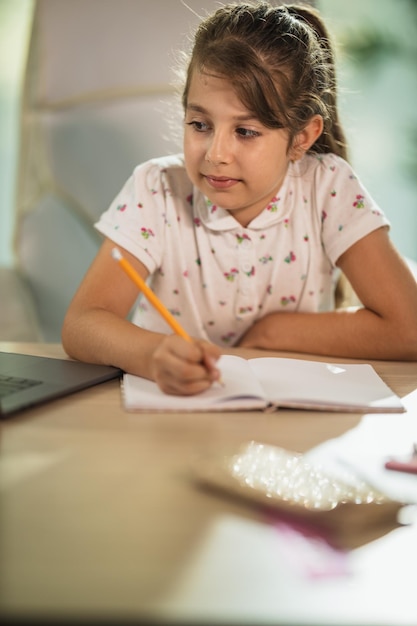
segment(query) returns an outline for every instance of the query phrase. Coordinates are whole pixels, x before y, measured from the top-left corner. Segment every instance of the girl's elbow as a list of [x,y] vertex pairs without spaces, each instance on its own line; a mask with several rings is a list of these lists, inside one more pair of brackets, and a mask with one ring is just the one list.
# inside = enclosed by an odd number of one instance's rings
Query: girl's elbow
[[77,359],[77,338],[79,337],[79,333],[77,331],[76,325],[70,313],[67,313],[64,318],[61,330],[61,341],[63,348],[67,355],[71,358]]
[[399,359],[402,360],[413,361],[417,361],[417,319],[414,324],[409,325],[409,327],[405,327],[400,329],[397,334],[397,344],[400,349]]
[[71,335],[68,331],[65,322],[64,323],[61,330],[61,343],[64,350],[67,355],[71,358],[76,358],[75,354],[73,353]]

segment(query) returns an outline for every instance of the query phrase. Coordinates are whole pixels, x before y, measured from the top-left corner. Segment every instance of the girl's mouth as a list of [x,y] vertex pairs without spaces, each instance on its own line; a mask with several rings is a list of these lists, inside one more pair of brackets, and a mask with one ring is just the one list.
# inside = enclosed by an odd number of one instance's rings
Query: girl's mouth
[[220,176],[221,177],[205,175],[205,179],[212,188],[217,189],[227,189],[237,184],[240,181],[237,179],[231,178]]

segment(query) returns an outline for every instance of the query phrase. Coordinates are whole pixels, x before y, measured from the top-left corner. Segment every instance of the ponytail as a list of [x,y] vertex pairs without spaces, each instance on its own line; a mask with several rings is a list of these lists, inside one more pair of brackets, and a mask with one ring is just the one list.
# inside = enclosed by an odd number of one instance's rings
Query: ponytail
[[348,149],[346,137],[344,130],[340,121],[337,103],[337,97],[338,91],[336,73],[336,65],[334,49],[330,35],[325,25],[318,12],[311,7],[294,5],[287,5],[287,9],[290,14],[296,18],[306,23],[314,32],[321,48],[328,67],[329,81],[329,88],[325,95],[326,102],[329,113],[329,118],[328,122],[325,126],[323,132],[312,147],[310,151],[326,153],[335,153],[348,161]]

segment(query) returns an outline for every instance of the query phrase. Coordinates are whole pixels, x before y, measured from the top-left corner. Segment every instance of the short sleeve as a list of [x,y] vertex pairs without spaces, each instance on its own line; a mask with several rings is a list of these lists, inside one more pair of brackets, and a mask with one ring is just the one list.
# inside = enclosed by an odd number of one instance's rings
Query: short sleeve
[[335,265],[339,257],[355,243],[368,234],[379,228],[390,225],[389,221],[363,185],[349,164],[341,158],[329,153],[321,158],[315,172],[314,182],[316,207],[322,226],[322,243],[325,251],[332,264]]
[[95,226],[99,232],[130,252],[146,266],[150,273],[153,273],[160,263],[164,232],[162,221],[166,210],[165,205],[166,192],[163,180],[163,171],[155,162],[149,161],[136,167],[133,173],[124,185],[109,207],[101,216]]

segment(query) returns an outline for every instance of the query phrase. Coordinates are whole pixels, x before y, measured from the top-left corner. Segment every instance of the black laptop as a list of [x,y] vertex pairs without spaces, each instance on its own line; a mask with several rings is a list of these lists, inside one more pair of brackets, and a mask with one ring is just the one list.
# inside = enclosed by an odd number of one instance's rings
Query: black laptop
[[22,410],[75,392],[121,376],[121,369],[109,366],[89,364],[76,361],[10,353],[0,351],[0,418],[4,419]]

